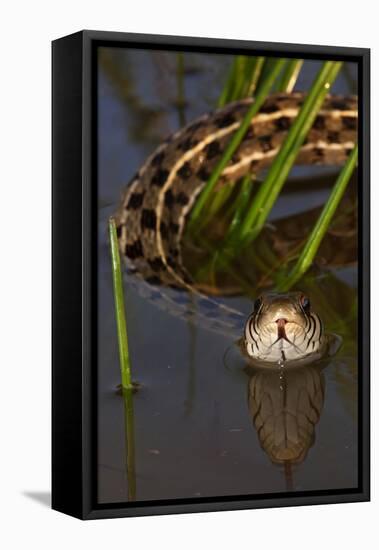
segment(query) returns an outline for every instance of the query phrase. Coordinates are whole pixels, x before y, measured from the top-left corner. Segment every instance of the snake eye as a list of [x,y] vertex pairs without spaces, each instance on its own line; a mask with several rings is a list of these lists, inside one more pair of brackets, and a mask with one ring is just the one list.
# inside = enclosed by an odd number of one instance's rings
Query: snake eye
[[304,295],[302,295],[300,299],[300,303],[303,310],[307,313],[309,312],[310,308],[310,301],[308,297]]
[[262,304],[262,300],[261,298],[257,298],[254,302],[254,312],[257,313],[260,308]]

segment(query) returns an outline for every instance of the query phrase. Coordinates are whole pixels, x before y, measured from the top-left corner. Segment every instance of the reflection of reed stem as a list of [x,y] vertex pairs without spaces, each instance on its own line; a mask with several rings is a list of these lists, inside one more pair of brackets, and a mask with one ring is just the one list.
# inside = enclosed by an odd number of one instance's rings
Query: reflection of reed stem
[[135,458],[135,441],[134,418],[133,396],[131,388],[123,388],[124,413],[125,431],[126,470],[128,485],[128,497],[129,501],[134,501],[136,498],[136,481]]
[[109,220],[109,233],[111,253],[113,283],[115,306],[118,340],[121,375],[121,383],[123,388],[132,388],[129,354],[126,323],[123,288],[118,241],[115,221],[112,217]]

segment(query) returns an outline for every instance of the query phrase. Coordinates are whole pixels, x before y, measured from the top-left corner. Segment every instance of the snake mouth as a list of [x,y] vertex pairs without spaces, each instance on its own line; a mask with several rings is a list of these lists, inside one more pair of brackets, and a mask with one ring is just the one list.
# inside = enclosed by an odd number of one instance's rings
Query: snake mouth
[[288,322],[290,322],[286,319],[284,318],[280,318],[275,321],[275,322],[277,326],[277,338],[273,344],[272,345],[272,346],[276,344],[281,340],[283,340],[290,344],[292,346],[296,348],[295,343],[290,340],[289,339],[286,333],[285,327]]
[[280,318],[275,321],[277,325],[277,332],[278,340],[283,339],[287,340],[288,341],[285,330],[285,325],[287,324],[288,320],[284,318]]
[[[285,318],[279,318],[275,320],[275,322],[277,326],[277,337],[275,341],[269,346],[269,349],[271,349],[282,340],[286,342],[299,353],[301,353],[301,351],[299,347],[295,344],[295,342],[290,340],[287,336],[285,327],[287,323],[291,323],[293,322]],[[299,324],[297,323],[293,323],[294,324]]]

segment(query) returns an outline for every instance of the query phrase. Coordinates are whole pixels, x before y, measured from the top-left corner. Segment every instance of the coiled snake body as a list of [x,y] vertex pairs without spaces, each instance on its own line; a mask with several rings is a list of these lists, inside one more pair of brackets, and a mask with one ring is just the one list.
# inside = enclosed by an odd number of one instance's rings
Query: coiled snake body
[[[181,243],[186,217],[224,151],[225,147],[250,106],[252,99],[245,99],[203,116],[168,138],[148,159],[126,188],[116,219],[120,249],[128,262],[149,285],[182,288],[198,293],[194,287],[190,275],[182,264]],[[227,181],[236,181],[247,173],[257,174],[271,163],[282,143],[305,98],[305,93],[287,93],[272,94],[251,122],[250,126],[235,154],[223,172],[218,185],[223,185]],[[342,165],[356,142],[357,127],[357,97],[328,96],[297,157],[297,164]],[[242,314],[217,303],[223,317],[228,316],[234,321]]]

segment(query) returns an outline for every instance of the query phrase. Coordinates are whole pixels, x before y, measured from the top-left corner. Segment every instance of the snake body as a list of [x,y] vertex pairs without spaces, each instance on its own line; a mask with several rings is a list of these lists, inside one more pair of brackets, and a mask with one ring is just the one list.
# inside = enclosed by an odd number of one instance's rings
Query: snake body
[[[135,272],[149,285],[185,289],[199,295],[188,272],[183,265],[181,251],[181,242],[187,216],[196,198],[205,185],[213,169],[219,161],[229,141],[239,126],[253,100],[243,99],[201,117],[171,136],[154,151],[130,182],[124,193],[116,218],[120,250],[125,257],[130,268]],[[269,165],[275,157],[304,101],[305,93],[277,93],[269,96],[258,113],[252,120],[243,140],[221,175],[218,186],[224,185],[227,181],[234,182],[247,173],[256,175]],[[325,101],[297,157],[297,164],[342,165],[356,142],[357,128],[357,97],[328,96]],[[221,305],[217,304],[220,314],[232,321],[241,317],[241,313]]]

